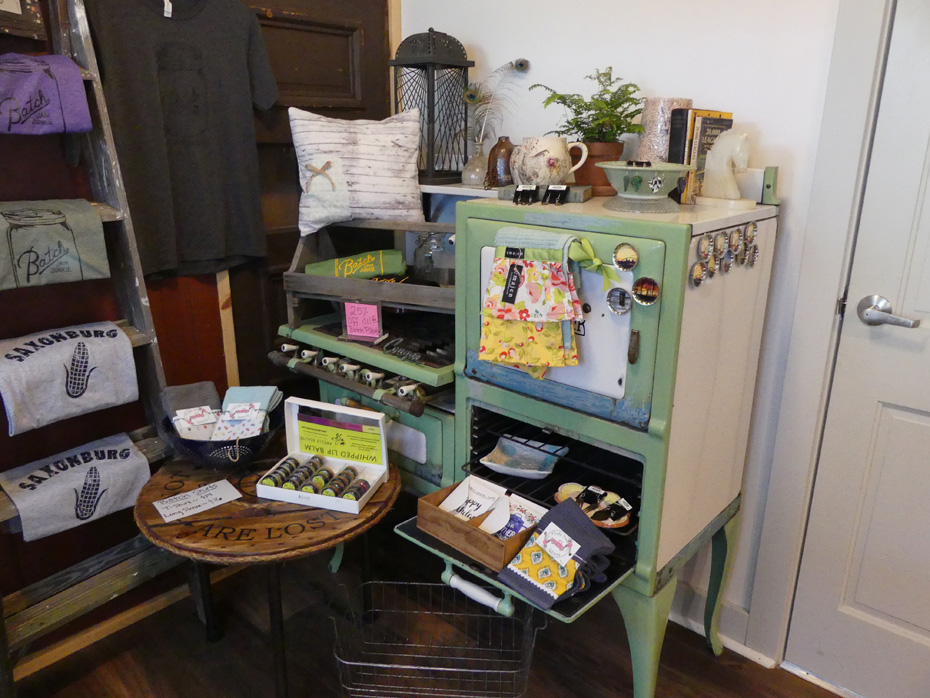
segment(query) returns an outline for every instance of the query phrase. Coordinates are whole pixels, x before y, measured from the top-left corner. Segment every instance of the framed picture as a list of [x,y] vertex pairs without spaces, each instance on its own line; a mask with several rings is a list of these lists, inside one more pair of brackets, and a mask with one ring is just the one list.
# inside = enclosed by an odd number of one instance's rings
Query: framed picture
[[7,34],[27,37],[44,41],[47,37],[38,0],[0,0],[0,34]]

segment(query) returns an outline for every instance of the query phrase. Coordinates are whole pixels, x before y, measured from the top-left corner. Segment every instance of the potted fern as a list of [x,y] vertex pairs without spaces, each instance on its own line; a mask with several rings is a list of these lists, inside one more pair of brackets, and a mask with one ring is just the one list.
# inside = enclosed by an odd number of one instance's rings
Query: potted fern
[[575,171],[575,182],[582,185],[591,185],[593,196],[610,196],[617,193],[610,185],[603,170],[594,164],[599,162],[620,160],[624,145],[620,138],[627,133],[642,133],[643,126],[633,121],[642,113],[642,98],[636,97],[640,87],[633,83],[625,83],[622,78],[614,78],[611,66],[602,71],[598,69],[585,78],[596,81],[597,89],[588,99],[579,94],[557,92],[542,84],[534,84],[529,89],[542,88],[549,93],[543,102],[544,108],[556,103],[566,109],[566,116],[551,133],[584,142],[588,148],[588,158],[582,167]]

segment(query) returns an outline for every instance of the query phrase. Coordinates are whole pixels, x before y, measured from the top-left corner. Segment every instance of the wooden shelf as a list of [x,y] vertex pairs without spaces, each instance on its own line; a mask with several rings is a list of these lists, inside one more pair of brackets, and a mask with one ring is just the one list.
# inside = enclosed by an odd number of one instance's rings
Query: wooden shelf
[[419,185],[421,193],[428,194],[437,194],[473,198],[498,198],[498,188],[487,190],[480,188],[475,188],[462,185],[451,184],[449,185]]
[[102,222],[106,223],[111,222],[121,221],[125,219],[124,213],[109,205],[97,202],[91,202],[91,204],[97,211],[101,218]]
[[454,313],[455,299],[455,287],[439,287],[374,281],[362,279],[327,277],[295,272],[288,272],[283,275],[285,291],[299,297],[343,302],[344,300],[363,299],[368,302],[378,301],[387,306],[434,312]]
[[128,320],[119,320],[114,323],[127,335],[131,342],[133,348],[151,344],[152,340],[149,335],[130,324]]
[[[129,433],[135,444],[151,464],[160,461],[171,455],[170,448],[160,437],[154,436],[155,431],[151,426]],[[0,490],[0,522],[9,526],[19,518],[18,510],[6,493]]]

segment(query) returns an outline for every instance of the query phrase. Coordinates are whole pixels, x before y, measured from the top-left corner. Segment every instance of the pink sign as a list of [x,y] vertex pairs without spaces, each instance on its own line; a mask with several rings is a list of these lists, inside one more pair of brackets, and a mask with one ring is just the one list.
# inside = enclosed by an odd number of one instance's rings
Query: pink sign
[[381,336],[379,305],[355,302],[344,302],[345,330],[348,336],[376,340]]

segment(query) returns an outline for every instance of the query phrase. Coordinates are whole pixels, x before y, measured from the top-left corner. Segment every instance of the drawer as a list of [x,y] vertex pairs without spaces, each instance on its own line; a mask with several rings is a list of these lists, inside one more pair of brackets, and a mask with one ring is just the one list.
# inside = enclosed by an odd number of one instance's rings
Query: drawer
[[[556,433],[485,408],[475,407],[471,410],[470,447],[469,460],[463,467],[467,472],[496,483],[549,509],[556,504],[555,495],[561,485],[567,482],[598,486],[618,493],[634,505],[634,515],[627,527],[616,529],[600,528],[614,545],[616,550],[610,557],[605,581],[592,584],[588,590],[556,604],[548,613],[565,622],[573,621],[620,584],[633,570],[636,563],[638,514],[641,501],[643,466],[641,462],[629,456]],[[537,441],[569,449],[548,477],[535,480],[500,474],[481,464],[479,460],[492,450],[500,437],[505,436],[524,441]],[[415,516],[395,527],[395,531],[405,539],[437,555],[449,565],[467,572],[504,591],[514,593],[496,580],[497,573],[418,528]]]

